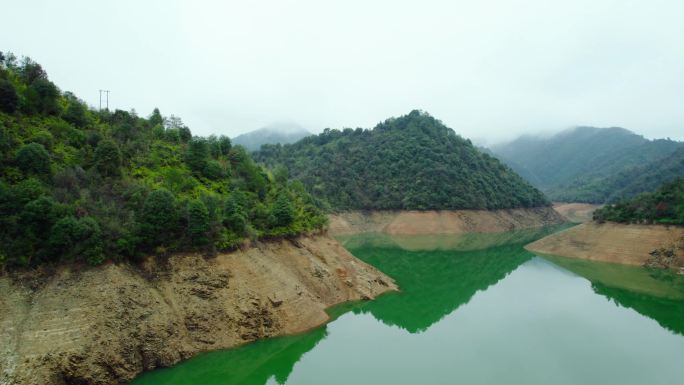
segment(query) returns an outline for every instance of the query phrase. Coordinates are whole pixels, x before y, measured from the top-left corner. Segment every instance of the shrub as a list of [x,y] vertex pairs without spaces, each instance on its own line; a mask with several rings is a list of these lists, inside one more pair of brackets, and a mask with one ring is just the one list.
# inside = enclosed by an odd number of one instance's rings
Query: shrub
[[189,201],[188,208],[188,222],[187,231],[192,243],[197,246],[207,245],[208,241],[208,237],[207,235],[210,229],[209,220],[209,216],[207,208],[201,200],[196,200]]
[[7,113],[11,113],[15,112],[18,107],[19,99],[15,88],[13,84],[9,81],[5,79],[0,79],[0,110]]
[[166,244],[172,239],[176,232],[177,214],[175,206],[176,201],[172,193],[165,189],[161,189],[151,192],[145,200],[139,222],[139,232],[142,242],[151,247]]
[[23,146],[17,151],[16,158],[16,162],[18,166],[26,175],[33,174],[41,176],[50,175],[50,158],[48,152],[42,144],[36,143],[30,143]]
[[94,154],[94,165],[98,172],[103,176],[116,176],[120,175],[120,169],[122,162],[122,158],[121,153],[116,143],[111,140],[103,140],[99,142]]

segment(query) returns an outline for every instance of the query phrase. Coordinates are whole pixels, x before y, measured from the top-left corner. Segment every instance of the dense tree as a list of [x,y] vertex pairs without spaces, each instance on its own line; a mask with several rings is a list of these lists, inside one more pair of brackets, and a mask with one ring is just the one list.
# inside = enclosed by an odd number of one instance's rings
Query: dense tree
[[42,144],[36,143],[30,143],[23,146],[17,151],[16,158],[16,162],[19,168],[26,174],[35,174],[41,176],[50,174],[50,155]]
[[[284,166],[291,177],[301,181],[309,192],[334,210],[360,209],[492,209],[541,206],[550,204],[541,193],[496,159],[474,147],[470,141],[460,137],[433,117],[420,111],[413,111],[406,116],[388,119],[371,130],[355,129],[335,130],[327,129],[320,135],[307,137],[294,144],[282,145],[265,145],[254,154],[255,158],[270,167]],[[279,171],[275,178],[281,180],[286,177]]]
[[[118,261],[133,259],[154,252],[162,253],[195,250],[210,251],[234,249],[246,236],[254,239],[294,235],[319,228],[325,224],[325,216],[312,204],[313,200],[302,188],[294,189],[285,180],[273,181],[269,172],[256,164],[242,148],[234,148],[227,137],[193,138],[190,131],[177,116],[164,120],[156,109],[150,118],[141,118],[133,111],[92,111],[74,95],[60,92],[40,66],[27,59],[18,64],[14,56],[6,55],[0,70],[0,79],[7,82],[16,93],[18,100],[15,111],[0,110],[0,267],[34,266],[40,263],[79,262],[97,264],[107,259]],[[289,197],[293,216],[276,229],[271,219],[279,192]]]
[[223,222],[226,227],[234,232],[239,235],[244,234],[246,227],[247,222],[246,215],[243,208],[237,200],[235,194],[231,194],[225,203],[224,208],[224,218]]
[[163,125],[163,118],[158,108],[154,108],[152,115],[150,116],[149,121],[152,126]]
[[197,173],[201,174],[205,169],[207,165],[209,158],[209,151],[208,144],[206,140],[202,138],[197,138],[192,140],[188,143],[188,147],[185,156],[185,161],[191,169]]
[[60,210],[58,204],[50,197],[46,196],[42,196],[25,205],[20,215],[20,224],[23,230],[37,237],[42,237],[46,234],[49,234],[50,229],[60,216]]
[[18,95],[14,86],[10,81],[0,78],[0,110],[7,113],[11,113],[15,112],[18,106],[19,100]]
[[87,217],[77,219],[72,216],[68,216],[59,220],[52,228],[50,233],[49,244],[53,255],[62,256],[67,260],[82,259],[92,265],[96,265],[100,263],[104,260],[104,255],[102,233],[99,225],[93,218]]
[[189,202],[187,210],[188,212],[188,219],[187,232],[193,244],[197,246],[202,246],[207,244],[209,240],[208,237],[208,233],[210,229],[209,214],[206,205],[200,200],[195,199]]
[[68,97],[69,103],[65,112],[63,115],[63,119],[77,127],[81,128],[85,127],[88,121],[86,112],[87,110],[86,106],[80,101],[72,95]]
[[662,184],[684,174],[684,143],[665,139],[649,140],[623,128],[576,127],[549,137],[523,136],[509,143],[498,145],[492,148],[493,152],[534,185],[542,190],[553,200],[562,201],[600,203],[610,202],[616,199],[632,197],[642,192],[652,191]]
[[99,173],[103,176],[117,176],[119,175],[122,162],[122,158],[121,153],[116,143],[111,140],[101,140],[97,146],[94,153],[94,164]]
[[218,141],[220,149],[221,154],[225,156],[226,155],[228,155],[232,147],[232,143],[229,137],[223,135],[219,137]]
[[281,192],[276,199],[273,205],[272,211],[272,215],[274,220],[273,224],[278,227],[282,227],[287,226],[293,222],[295,215],[294,208],[289,198],[286,194]]
[[154,191],[149,194],[144,203],[139,223],[139,232],[148,245],[152,247],[160,245],[167,244],[173,238],[176,231],[177,221],[176,201],[174,195],[166,189],[160,189]]
[[58,104],[59,92],[58,88],[50,81],[46,79],[40,78],[31,83],[31,84],[26,95],[26,101],[27,103],[25,107],[27,111],[50,115],[54,115],[59,113],[60,109]]
[[607,205],[595,211],[593,215],[595,220],[600,222],[607,221],[627,223],[658,223],[665,224],[684,225],[684,179],[678,178],[671,182],[664,184],[655,191],[641,194],[629,200],[623,200],[616,203]]

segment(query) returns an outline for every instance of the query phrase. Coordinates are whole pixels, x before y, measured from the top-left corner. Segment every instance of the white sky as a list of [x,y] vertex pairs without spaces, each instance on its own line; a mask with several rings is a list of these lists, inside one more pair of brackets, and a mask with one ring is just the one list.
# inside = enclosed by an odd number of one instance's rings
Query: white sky
[[315,133],[326,127],[371,127],[387,117],[404,114],[415,108],[426,110],[462,135],[483,142],[496,142],[521,133],[560,129],[576,125],[623,126],[649,137],[684,138],[684,1],[678,0],[491,0],[447,1],[353,0],[335,1],[313,0],[168,1],[82,0],[78,1],[0,0],[0,50],[28,56],[42,64],[60,88],[72,91],[92,105],[98,104],[98,88],[111,89],[111,108],[134,109],[146,117],[156,105],[164,115],[177,114],[198,134],[226,134],[232,136],[281,120],[296,121]]

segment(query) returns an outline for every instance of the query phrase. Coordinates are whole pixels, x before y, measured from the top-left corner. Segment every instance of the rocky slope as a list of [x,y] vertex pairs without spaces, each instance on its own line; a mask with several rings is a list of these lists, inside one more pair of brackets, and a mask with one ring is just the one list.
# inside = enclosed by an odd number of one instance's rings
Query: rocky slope
[[625,224],[609,223],[599,224],[595,222],[588,222],[548,236],[526,246],[525,248],[533,252],[544,254],[634,265],[644,265],[654,256],[650,254],[655,250],[662,249],[672,250],[680,255],[684,255],[684,250],[682,242],[684,238],[684,228],[674,226]]
[[129,381],[142,371],[171,365],[202,351],[232,347],[261,338],[304,331],[324,323],[328,318],[325,308],[344,301],[372,298],[380,293],[397,289],[392,280],[374,268],[355,258],[333,239],[324,236],[260,244],[251,248],[207,259],[198,255],[174,256],[163,262],[150,259],[141,267],[112,264],[83,271],[66,267],[50,275],[40,276],[35,273],[0,277],[0,384],[113,384]]
[[336,235],[341,235],[371,232],[399,235],[456,234],[503,232],[563,223],[567,221],[560,214],[549,207],[500,210],[464,210],[420,211],[351,211],[330,215],[329,231]]

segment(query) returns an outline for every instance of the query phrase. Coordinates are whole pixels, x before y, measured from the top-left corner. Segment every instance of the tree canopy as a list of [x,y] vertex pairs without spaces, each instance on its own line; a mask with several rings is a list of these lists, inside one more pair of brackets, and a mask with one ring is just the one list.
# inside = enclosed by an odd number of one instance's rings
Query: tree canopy
[[665,224],[684,225],[684,179],[678,178],[670,182],[664,184],[653,192],[643,193],[631,199],[618,201],[617,203],[607,205],[595,211],[593,215],[594,219],[601,222],[608,221],[626,223],[645,223],[649,224],[654,223]]
[[197,138],[178,116],[164,117],[157,108],[146,119],[127,111],[94,110],[69,92],[62,92],[50,80],[41,66],[28,58],[17,63],[14,55],[0,55],[0,268],[72,261],[99,264],[106,260],[135,259],[146,254],[194,250],[211,252],[236,248],[243,240],[295,235],[319,229],[325,225],[326,218],[310,196],[299,185],[281,177],[276,178],[270,171],[256,164],[241,146],[233,147],[228,136]]
[[322,134],[307,137],[294,144],[279,145],[264,145],[254,155],[257,160],[270,167],[284,167],[291,177],[301,181],[309,192],[334,210],[359,209],[498,209],[549,205],[544,195],[495,158],[478,150],[470,141],[462,138],[438,120],[424,112],[413,111],[407,115],[386,120],[370,130],[364,129],[325,130]]
[[652,191],[663,183],[671,180],[675,177],[684,175],[684,143],[666,139],[649,140],[626,129],[616,128],[577,127],[549,137],[523,136],[511,142],[493,147],[493,152],[534,185],[542,190],[553,200],[571,202],[603,203],[634,196],[642,192]]

